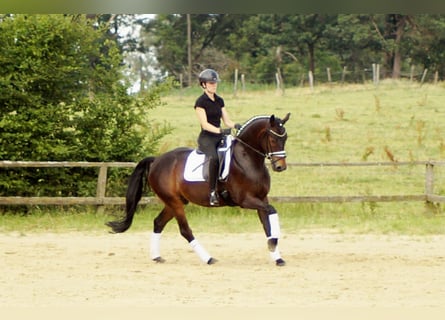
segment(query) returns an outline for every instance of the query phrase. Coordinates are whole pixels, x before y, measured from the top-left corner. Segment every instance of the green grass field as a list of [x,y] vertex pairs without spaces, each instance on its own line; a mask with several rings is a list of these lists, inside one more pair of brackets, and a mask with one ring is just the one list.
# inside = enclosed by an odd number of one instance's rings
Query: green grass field
[[[396,162],[432,160],[442,161],[445,157],[445,85],[441,83],[436,85],[428,84],[422,86],[405,81],[384,81],[377,87],[371,84],[322,86],[316,87],[313,92],[308,88],[288,88],[283,95],[274,89],[247,89],[234,95],[233,88],[228,84],[221,84],[219,91],[233,120],[242,123],[256,115],[275,115],[282,118],[289,111],[292,115],[286,126],[288,133],[286,149],[289,163],[336,162],[394,162],[395,166],[362,167],[289,167],[287,171],[280,173],[271,172],[272,180],[271,195],[280,196],[303,195],[374,195],[423,194],[425,168],[421,166],[397,166]],[[391,202],[393,203],[293,204],[275,205],[279,210],[283,230],[287,232],[297,232],[302,229],[327,229],[338,232],[421,234],[445,234],[445,218],[443,204],[428,209],[423,202]],[[34,230],[63,232],[68,230],[107,231],[102,224],[123,210],[114,208],[99,216],[90,208],[63,211],[42,208],[27,216],[0,215],[0,231],[12,231],[29,232]],[[159,153],[181,146],[195,147],[199,126],[193,108],[194,101],[201,92],[199,88],[172,91],[168,96],[163,97],[164,105],[147,113],[148,119],[155,119],[160,124],[167,122],[173,129],[172,133],[161,140]],[[189,206],[189,217],[192,228],[197,232],[263,232],[255,213],[236,208],[226,208],[208,209]],[[152,220],[160,208],[142,208],[136,216],[132,230],[151,230]],[[435,194],[445,195],[445,166],[435,168]],[[172,223],[167,227],[167,232],[177,232],[176,224]]]
[[[348,85],[331,88],[327,86],[316,88],[313,92],[307,88],[288,88],[283,95],[275,90],[238,92],[235,98],[232,88],[222,86],[220,91],[233,120],[242,123],[256,115],[265,115],[274,114],[282,118],[289,111],[292,115],[286,126],[288,133],[286,149],[289,163],[336,162],[394,162],[434,160],[441,160],[445,158],[445,128],[443,124],[445,117],[445,85],[427,85],[421,86],[417,83],[387,81],[376,87],[372,85]],[[423,193],[425,168],[421,166],[385,166],[381,167],[290,167],[286,172],[278,173],[271,172],[273,179],[271,195],[356,195],[419,194]],[[173,126],[173,133],[163,139],[159,152],[164,152],[177,146],[185,146],[196,147],[196,138],[199,131],[198,123],[193,110],[193,102],[200,93],[198,88],[174,93],[165,98],[166,105],[151,112],[150,116],[162,121],[168,121]],[[435,171],[436,193],[445,195],[445,167],[437,167]]]
[[[290,161],[306,162],[323,161],[337,162],[372,161],[389,161],[385,148],[392,153],[394,158],[400,161],[439,159],[445,157],[445,130],[443,126],[445,93],[445,85],[426,85],[412,84],[408,82],[386,82],[376,88],[372,85],[348,85],[332,88],[325,86],[317,88],[312,92],[307,88],[289,88],[283,96],[274,90],[238,92],[236,98],[230,88],[223,87],[220,91],[225,100],[227,108],[233,120],[241,123],[256,115],[265,115],[274,114],[282,118],[287,112],[291,112],[292,116],[287,125],[289,136],[287,147]],[[161,121],[168,121],[174,128],[173,134],[165,138],[161,152],[179,145],[195,146],[199,127],[193,109],[194,101],[200,92],[198,88],[189,91],[177,92],[165,98],[166,105],[151,111],[150,115]]]
[[[316,204],[312,203],[302,204],[274,204],[280,215],[280,222],[284,234],[295,233],[305,230],[346,233],[360,233],[415,235],[428,235],[445,234],[445,214],[426,207],[422,202],[395,202],[393,203],[348,203],[336,204],[332,203]],[[25,235],[31,232],[49,232],[53,233],[70,232],[106,233],[110,230],[103,224],[107,221],[113,220],[123,213],[123,208],[114,208],[113,213],[108,212],[99,214],[95,212],[94,208],[84,208],[80,210],[61,210],[57,208],[43,208],[25,216],[9,214],[0,215],[0,233],[19,233]],[[261,225],[255,211],[237,208],[204,208],[190,205],[186,208],[190,226],[196,234],[203,233],[228,233],[263,232]],[[139,232],[143,231],[148,233],[152,230],[153,220],[161,208],[158,204],[150,207],[144,206],[137,211],[132,226],[128,232]],[[167,226],[164,232],[172,232],[179,235],[177,223],[173,220]]]

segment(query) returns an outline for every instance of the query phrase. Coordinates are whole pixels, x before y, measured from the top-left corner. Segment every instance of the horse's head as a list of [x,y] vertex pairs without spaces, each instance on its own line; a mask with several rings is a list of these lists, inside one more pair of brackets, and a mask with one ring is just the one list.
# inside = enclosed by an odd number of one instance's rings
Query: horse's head
[[274,116],[276,115],[255,117],[250,120],[242,127],[238,133],[238,140],[244,145],[251,149],[255,154],[259,154],[267,158],[271,161],[272,169],[279,172],[284,171],[287,167],[285,159],[286,155],[284,148],[287,137],[287,134],[284,125],[288,120],[290,116],[290,112],[282,119]]
[[278,172],[286,170],[287,166],[285,158],[286,158],[286,153],[284,149],[287,138],[287,133],[284,124],[289,120],[290,114],[289,112],[283,119],[278,118],[273,115],[272,114],[269,120],[269,126],[267,129],[267,140],[265,148],[267,158],[271,161],[272,169]]

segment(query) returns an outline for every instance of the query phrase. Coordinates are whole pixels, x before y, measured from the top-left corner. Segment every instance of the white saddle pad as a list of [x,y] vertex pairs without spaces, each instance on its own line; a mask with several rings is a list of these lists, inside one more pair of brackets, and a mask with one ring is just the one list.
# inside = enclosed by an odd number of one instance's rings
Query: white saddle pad
[[193,150],[187,158],[185,167],[184,172],[184,179],[188,181],[205,181],[203,174],[203,167],[205,158],[205,154],[197,153],[197,150]]
[[[194,149],[187,158],[184,171],[184,179],[187,181],[194,182],[205,181],[203,173],[203,169],[205,158],[205,154],[199,153]],[[218,151],[219,153],[223,152],[225,157],[224,162],[224,167],[220,175],[219,179],[222,180],[226,179],[229,173],[230,164],[231,158],[231,154],[230,150],[233,140],[233,136],[230,135],[226,137],[226,143],[225,147],[219,148]]]

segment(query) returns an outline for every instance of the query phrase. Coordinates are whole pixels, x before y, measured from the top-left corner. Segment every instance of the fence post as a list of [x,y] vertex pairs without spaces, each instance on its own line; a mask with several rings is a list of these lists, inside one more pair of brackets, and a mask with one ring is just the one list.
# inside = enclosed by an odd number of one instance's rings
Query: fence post
[[309,71],[308,74],[309,83],[311,92],[313,92],[314,88],[314,79],[312,71]]
[[433,195],[434,189],[434,164],[430,162],[429,161],[426,165],[425,180],[425,187],[426,203],[430,205],[429,196]]
[[329,85],[333,84],[332,83],[331,71],[329,67],[326,68],[327,73],[327,77]]
[[276,87],[277,93],[280,88],[280,80],[278,74],[279,73],[275,73]]
[[429,69],[424,69],[424,71],[422,75],[421,82],[421,86],[422,86],[425,80],[428,70]]
[[376,67],[376,82],[377,86],[379,84],[380,74],[380,64],[377,64]]
[[180,88],[180,96],[182,100],[184,87],[183,84],[183,76],[182,72],[179,76]]
[[[97,184],[96,197],[101,199],[105,198],[106,193],[107,173],[107,169],[108,169],[106,165],[101,165],[99,171],[98,180]],[[97,213],[101,214],[102,213],[104,212],[104,206],[102,205],[98,205],[97,209]]]
[[347,67],[345,66],[344,65],[341,77],[341,81],[342,85],[344,84],[347,70]]
[[285,92],[283,79],[282,77],[280,68],[277,68],[277,71],[275,75],[276,79],[277,87],[277,91],[281,90],[281,95],[284,95],[284,90]]
[[241,81],[242,91],[244,94],[245,90],[245,75],[243,74],[241,74]]

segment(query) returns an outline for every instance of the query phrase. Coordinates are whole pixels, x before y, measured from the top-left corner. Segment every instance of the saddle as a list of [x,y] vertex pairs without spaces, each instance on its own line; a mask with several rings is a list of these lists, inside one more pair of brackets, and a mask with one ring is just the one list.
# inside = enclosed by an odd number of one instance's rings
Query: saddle
[[[198,149],[194,149],[189,155],[186,160],[184,172],[184,179],[191,182],[208,181],[208,157]],[[225,181],[228,177],[232,153],[233,135],[226,135],[220,147],[218,147],[219,169],[219,175],[218,177],[219,181]]]

